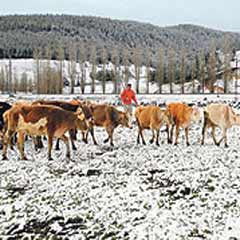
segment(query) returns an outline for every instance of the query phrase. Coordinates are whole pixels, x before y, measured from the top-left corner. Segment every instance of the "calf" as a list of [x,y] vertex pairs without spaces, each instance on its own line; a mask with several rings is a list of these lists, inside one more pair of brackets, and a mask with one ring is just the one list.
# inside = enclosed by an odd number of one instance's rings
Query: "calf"
[[[187,146],[189,146],[189,137],[188,139],[189,128],[192,122],[198,122],[200,119],[200,111],[196,106],[190,107],[185,104],[181,103],[171,103],[167,105],[167,109],[169,112],[173,122],[171,125],[172,125],[170,135],[170,141],[168,142],[172,143],[173,141],[173,134],[174,128],[176,125],[175,141],[175,145],[179,144],[178,143],[179,131],[180,127],[184,128],[185,132],[186,142]],[[168,132],[169,130],[170,124],[168,127]]]
[[[240,115],[233,112],[232,108],[230,106],[223,104],[209,104],[204,110],[204,123],[202,131],[202,146],[204,143],[206,130],[210,127],[212,128],[212,135],[214,143],[215,143],[218,147],[223,140],[225,141],[225,147],[228,147],[227,140],[227,130],[233,126],[234,125],[240,125]],[[215,133],[215,128],[218,127],[222,130],[223,134],[222,138],[218,141],[216,140]]]
[[66,157],[70,158],[70,151],[68,137],[65,136],[65,133],[70,130],[77,128],[81,130],[87,131],[87,123],[83,112],[81,108],[78,109],[76,113],[69,111],[64,110],[58,107],[42,105],[43,106],[31,106],[17,106],[13,107],[4,114],[4,119],[7,123],[7,130],[4,137],[3,155],[3,159],[7,159],[7,148],[10,140],[14,133],[18,133],[18,147],[21,154],[22,159],[27,159],[24,153],[23,147],[25,138],[25,134],[32,136],[48,136],[48,159],[51,160],[52,158],[51,154],[52,146],[53,139],[54,137],[62,139],[66,145],[67,149]]
[[[81,104],[80,102],[76,100],[68,102],[62,101],[37,100],[32,103],[32,105],[47,105],[56,106],[68,111],[76,112],[79,106],[81,106]],[[73,151],[77,149],[74,142],[77,138],[76,136],[77,134],[77,130],[75,129],[71,129],[69,132],[70,139]],[[43,145],[40,137],[38,137],[37,140],[37,148],[41,148]],[[58,138],[56,144],[55,148],[56,150],[60,150],[59,144],[59,140]],[[83,140],[86,144],[86,138],[83,134]]]
[[146,145],[146,143],[143,136],[143,130],[146,129],[151,129],[152,131],[152,138],[150,141],[151,145],[154,141],[155,137],[155,130],[156,132],[156,145],[160,146],[159,145],[159,136],[160,128],[165,124],[169,125],[170,123],[171,125],[171,120],[170,115],[168,111],[164,110],[157,106],[141,106],[136,109],[135,116],[137,121],[138,127],[138,131],[137,142],[139,145],[140,141],[140,136],[141,136],[143,144]]

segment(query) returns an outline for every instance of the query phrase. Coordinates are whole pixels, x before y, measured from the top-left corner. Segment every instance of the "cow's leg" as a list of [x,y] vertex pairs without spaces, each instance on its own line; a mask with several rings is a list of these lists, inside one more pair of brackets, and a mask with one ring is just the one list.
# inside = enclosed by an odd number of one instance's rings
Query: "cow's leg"
[[137,144],[140,144],[140,129],[138,129],[137,142]]
[[225,144],[226,149],[228,147],[229,147],[227,143],[227,129],[226,127],[223,131],[224,138]]
[[66,154],[66,158],[70,158],[70,149],[68,137],[64,135],[62,135],[61,138],[64,142],[66,146],[67,150]]
[[94,133],[94,129],[95,128],[91,127],[90,126],[89,131],[92,137],[92,139],[94,143],[94,145],[98,145],[98,144],[95,138]]
[[82,141],[87,144],[88,142],[88,131],[84,131],[80,132],[82,133]]
[[166,126],[167,136],[167,140],[168,144],[172,144],[172,139],[170,137],[170,126],[168,123]]
[[53,160],[51,153],[52,149],[53,139],[53,135],[52,134],[48,134],[48,159],[49,161]]
[[76,146],[75,145],[74,140],[77,140],[77,136],[76,138],[77,132],[75,128],[74,130],[70,130],[69,132],[71,144],[73,150],[77,150]]
[[175,139],[175,145],[179,144],[178,143],[179,131],[180,126],[179,125],[179,124],[176,124],[176,128]]
[[59,151],[60,149],[60,140],[61,139],[57,138],[55,148],[55,150]]
[[212,137],[215,145],[219,146],[221,142],[221,140],[218,142],[217,142],[215,134],[215,126],[212,125],[212,130],[211,134],[212,132]]
[[5,160],[7,159],[7,151],[8,145],[9,145],[12,138],[14,134],[14,131],[10,130],[6,131],[6,132],[3,138],[3,148],[2,155],[2,159]]
[[141,127],[139,130],[140,137],[141,135],[142,142],[145,146],[146,144],[143,134],[143,129]]
[[202,130],[202,138],[201,145],[204,145],[205,139],[206,131],[208,127],[208,122],[205,111],[204,113],[204,122]]
[[19,151],[20,151],[21,156],[22,160],[27,160],[27,158],[24,152],[24,148],[25,136],[24,132],[19,132],[18,135],[17,143]]
[[157,129],[156,143],[157,146],[159,146],[159,141],[160,129]]
[[173,133],[175,125],[176,124],[172,124],[170,132],[170,139],[169,143],[173,143]]
[[108,142],[110,139],[110,145],[113,146],[114,146],[113,141],[113,137],[114,127],[112,126],[108,126],[106,129],[106,130],[108,134],[108,138],[104,140],[104,143]]
[[150,141],[151,145],[154,141],[155,137],[155,132],[153,128],[152,130],[152,137]]
[[190,145],[189,140],[189,128],[187,127],[184,129],[185,131],[186,145],[189,146]]

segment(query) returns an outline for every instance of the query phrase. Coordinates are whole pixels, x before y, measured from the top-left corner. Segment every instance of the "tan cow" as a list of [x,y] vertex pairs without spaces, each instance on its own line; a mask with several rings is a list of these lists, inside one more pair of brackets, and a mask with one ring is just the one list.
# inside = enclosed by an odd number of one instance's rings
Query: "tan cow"
[[94,143],[97,144],[94,134],[94,126],[100,127],[104,127],[106,130],[108,134],[108,138],[104,140],[104,144],[110,141],[110,145],[114,147],[113,140],[113,133],[115,128],[120,125],[130,128],[131,128],[130,121],[130,117],[128,113],[117,110],[115,107],[105,104],[92,104],[88,106],[89,111],[91,114],[91,121],[89,121],[89,130],[92,136]]
[[[143,136],[143,130],[146,129],[151,129],[152,131],[152,138],[150,141],[151,145],[154,141],[156,136],[156,145],[160,146],[159,145],[159,137],[160,129],[164,124],[169,125],[171,124],[171,119],[170,115],[168,111],[164,110],[157,106],[139,106],[141,107],[137,107],[135,114],[138,126],[138,131],[137,142],[139,145],[140,141],[140,137],[141,135],[142,142],[145,146],[147,144],[146,143]],[[156,131],[156,135],[155,137],[155,133]],[[169,136],[168,139],[169,141]]]
[[58,107],[41,105],[43,106],[28,106],[16,105],[6,112],[4,114],[4,119],[7,123],[6,132],[4,138],[3,159],[7,159],[7,150],[10,140],[14,133],[18,133],[18,147],[21,154],[22,159],[27,159],[24,153],[23,147],[25,139],[25,134],[29,135],[34,137],[44,135],[48,137],[48,157],[50,161],[52,158],[51,154],[53,138],[55,137],[62,139],[66,145],[67,149],[66,157],[70,159],[70,150],[68,138],[65,133],[70,130],[76,128],[87,131],[88,125],[86,121],[85,116],[81,108],[75,113],[68,111],[62,109]]
[[[202,131],[202,146],[204,143],[206,130],[210,127],[212,128],[212,135],[214,143],[215,143],[218,147],[223,140],[225,141],[225,147],[228,147],[227,140],[227,130],[233,126],[234,125],[240,125],[240,115],[233,112],[232,108],[230,106],[223,104],[209,104],[204,110],[204,123]],[[223,134],[222,138],[218,141],[216,139],[215,132],[215,128],[218,127],[222,130]]]
[[167,109],[169,112],[173,121],[170,134],[170,142],[173,142],[173,134],[174,128],[176,125],[175,141],[175,145],[179,144],[178,143],[178,140],[180,127],[184,128],[185,131],[186,143],[189,147],[189,137],[188,139],[189,128],[192,122],[197,122],[201,119],[200,110],[196,107],[190,107],[183,103],[172,103],[168,104]]

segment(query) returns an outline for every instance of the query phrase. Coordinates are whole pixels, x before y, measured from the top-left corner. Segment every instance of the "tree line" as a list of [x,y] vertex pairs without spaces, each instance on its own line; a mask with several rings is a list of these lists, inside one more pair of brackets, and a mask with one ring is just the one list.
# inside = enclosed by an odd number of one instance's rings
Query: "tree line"
[[[132,79],[136,79],[134,87],[138,94],[160,93],[167,92],[172,94],[190,92],[186,88],[186,82],[190,86],[192,93],[205,93],[206,89],[213,94],[214,90],[214,84],[218,77],[218,73],[221,72],[224,83],[223,92],[228,93],[229,80],[233,78],[230,66],[230,62],[233,56],[233,51],[227,38],[226,38],[222,45],[221,49],[218,48],[214,39],[212,41],[208,53],[203,49],[196,56],[189,58],[188,48],[182,48],[178,54],[172,47],[164,48],[159,48],[155,54],[157,57],[156,63],[153,65],[153,52],[151,48],[143,48],[139,46],[132,48],[125,48],[113,47],[109,53],[104,45],[101,49],[97,49],[96,45],[88,43],[72,43],[67,46],[36,48],[33,51],[34,66],[33,67],[33,78],[24,71],[19,77],[14,70],[11,55],[8,58],[8,64],[0,68],[0,93],[6,93],[29,92],[37,94],[56,94],[69,93],[69,94],[80,93],[85,94],[88,86],[88,92],[93,93],[100,92],[95,89],[100,86],[102,94],[111,93],[118,94],[123,87]],[[221,50],[224,57],[222,60],[217,53]],[[107,87],[111,81],[112,88],[110,93]],[[153,90],[151,88],[153,83],[158,87]],[[174,86],[176,85],[181,86],[177,92]],[[168,89],[162,89],[168,86]],[[63,71],[67,69],[67,73]]]

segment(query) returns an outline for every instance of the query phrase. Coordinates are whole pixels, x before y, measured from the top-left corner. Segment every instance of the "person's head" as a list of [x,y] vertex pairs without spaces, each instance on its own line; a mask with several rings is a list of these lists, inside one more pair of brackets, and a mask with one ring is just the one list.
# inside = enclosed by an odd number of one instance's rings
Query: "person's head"
[[128,83],[127,85],[127,89],[131,89],[132,86],[131,83]]

